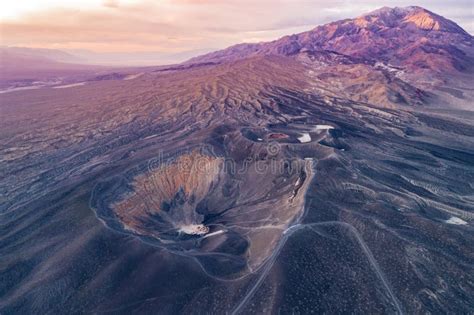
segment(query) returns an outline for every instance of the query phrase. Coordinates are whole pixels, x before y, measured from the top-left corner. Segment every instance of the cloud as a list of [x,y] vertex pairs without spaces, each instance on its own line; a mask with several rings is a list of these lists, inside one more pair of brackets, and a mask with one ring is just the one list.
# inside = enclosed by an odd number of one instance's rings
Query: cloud
[[117,0],[104,0],[103,2],[103,6],[109,8],[118,8],[119,6],[119,1]]

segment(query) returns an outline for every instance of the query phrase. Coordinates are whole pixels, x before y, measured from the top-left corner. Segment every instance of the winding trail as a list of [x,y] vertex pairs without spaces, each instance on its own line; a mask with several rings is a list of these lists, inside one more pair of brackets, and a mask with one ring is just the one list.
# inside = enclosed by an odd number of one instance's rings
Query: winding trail
[[267,276],[269,271],[273,266],[281,250],[291,236],[298,231],[305,228],[309,228],[312,232],[317,233],[312,227],[319,226],[331,226],[331,225],[344,227],[354,235],[364,254],[367,258],[371,267],[379,279],[391,300],[397,314],[404,314],[401,304],[395,295],[387,278],[367,245],[355,227],[347,223],[338,221],[326,221],[328,222],[323,222],[308,224],[295,224],[284,231],[283,236],[274,252],[267,261],[264,267],[262,268],[261,273],[256,282],[253,286],[237,305],[234,308],[231,312],[231,314],[239,314],[253,296]]

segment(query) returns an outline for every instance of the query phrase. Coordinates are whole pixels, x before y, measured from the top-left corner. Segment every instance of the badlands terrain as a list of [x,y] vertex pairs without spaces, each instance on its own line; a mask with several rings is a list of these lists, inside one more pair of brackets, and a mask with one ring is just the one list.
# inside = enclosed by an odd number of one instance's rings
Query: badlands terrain
[[175,65],[124,69],[76,65],[73,60],[49,60],[40,72],[4,67],[0,88],[0,314],[164,313],[215,314],[398,313],[472,313],[474,306],[474,38],[450,20],[419,7],[381,9],[359,17],[326,24],[300,34],[287,36],[272,42],[237,45]]

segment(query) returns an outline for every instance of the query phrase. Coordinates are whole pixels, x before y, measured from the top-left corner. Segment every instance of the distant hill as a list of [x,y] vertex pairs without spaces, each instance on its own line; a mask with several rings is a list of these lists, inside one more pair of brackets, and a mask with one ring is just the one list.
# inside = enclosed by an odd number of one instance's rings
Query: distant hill
[[76,56],[60,50],[37,48],[9,47],[4,46],[0,48],[0,67],[3,69],[18,68],[45,68],[53,66],[53,64],[61,63],[76,64],[84,63],[84,60],[82,60]]
[[53,77],[74,75],[82,72],[100,68],[99,66],[83,65],[84,61],[76,56],[60,50],[36,48],[10,47],[0,47],[0,72],[1,76],[0,85],[3,85],[7,82],[22,80],[47,80]]

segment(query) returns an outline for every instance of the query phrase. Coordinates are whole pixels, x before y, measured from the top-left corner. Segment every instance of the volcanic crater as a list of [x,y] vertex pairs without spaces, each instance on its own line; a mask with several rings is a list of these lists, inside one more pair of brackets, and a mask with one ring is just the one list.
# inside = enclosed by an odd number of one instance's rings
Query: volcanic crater
[[298,222],[304,212],[304,196],[313,176],[313,160],[305,158],[309,151],[319,151],[319,156],[330,154],[331,149],[314,143],[304,150],[297,147],[305,144],[295,143],[255,142],[242,135],[241,131],[234,130],[225,135],[219,147],[194,147],[171,154],[169,158],[161,157],[155,160],[149,160],[119,176],[113,177],[99,183],[93,192],[92,205],[98,217],[111,229],[137,237],[143,241],[177,254],[191,256],[198,259],[206,271],[216,276],[227,276],[249,272],[260,266],[271,254],[286,229]]

